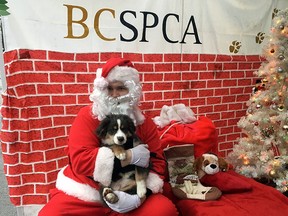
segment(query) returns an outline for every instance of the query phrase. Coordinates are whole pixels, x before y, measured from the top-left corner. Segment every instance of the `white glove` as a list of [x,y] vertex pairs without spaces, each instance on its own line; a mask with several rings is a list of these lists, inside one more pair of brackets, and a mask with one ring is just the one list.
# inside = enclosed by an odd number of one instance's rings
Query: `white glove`
[[130,164],[133,164],[142,167],[148,167],[150,158],[150,151],[148,149],[148,145],[146,144],[142,144],[130,149],[131,153],[131,160]]
[[119,199],[117,203],[112,204],[108,202],[104,199],[107,205],[113,210],[120,213],[125,213],[133,210],[137,208],[141,205],[141,201],[138,195],[132,195],[125,192],[119,191],[114,191],[114,192],[118,197]]

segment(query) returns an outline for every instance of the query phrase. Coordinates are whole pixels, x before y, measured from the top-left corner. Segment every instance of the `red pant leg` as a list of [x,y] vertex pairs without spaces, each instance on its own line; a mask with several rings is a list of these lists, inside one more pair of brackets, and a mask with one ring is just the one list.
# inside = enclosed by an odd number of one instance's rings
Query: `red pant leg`
[[137,209],[125,214],[114,212],[110,209],[105,207],[100,203],[92,202],[87,202],[83,201],[71,196],[67,195],[61,191],[55,189],[51,191],[51,198],[49,202],[42,208],[38,215],[39,216],[90,216],[94,215],[101,216],[121,216],[125,215],[130,216],[177,216],[178,214],[177,210],[174,204],[167,198],[161,194],[156,194],[150,195],[142,205]]
[[110,209],[103,207],[102,203],[90,202],[86,202],[78,199],[78,198],[70,196],[57,189],[53,189],[52,191],[51,189],[51,198],[49,202],[42,208],[38,215],[39,216],[89,216],[94,215],[105,216],[109,214]]
[[134,210],[129,213],[127,213],[127,215],[132,216],[148,216],[146,215],[153,216],[175,216],[179,215],[175,205],[168,198],[161,194],[151,194],[146,200],[139,208]]

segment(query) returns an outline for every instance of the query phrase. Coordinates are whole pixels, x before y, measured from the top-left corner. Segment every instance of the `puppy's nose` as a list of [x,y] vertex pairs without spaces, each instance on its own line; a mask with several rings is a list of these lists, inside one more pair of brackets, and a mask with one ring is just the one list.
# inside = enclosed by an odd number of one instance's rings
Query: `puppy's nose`
[[123,142],[124,141],[124,137],[122,136],[117,136],[117,138],[119,142]]
[[218,167],[214,164],[212,164],[209,166],[213,169],[216,169]]

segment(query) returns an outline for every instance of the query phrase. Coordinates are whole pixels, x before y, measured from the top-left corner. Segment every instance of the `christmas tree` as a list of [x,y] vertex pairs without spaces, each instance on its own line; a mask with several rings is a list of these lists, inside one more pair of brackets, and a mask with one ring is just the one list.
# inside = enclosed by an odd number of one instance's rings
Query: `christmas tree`
[[234,167],[237,172],[251,178],[260,179],[266,179],[273,183],[276,188],[282,192],[287,192],[288,188],[288,9],[278,12],[273,19],[271,31],[266,45],[263,49],[263,55],[266,60],[255,73],[259,79],[252,93],[251,97],[247,103],[248,107],[246,115],[242,117],[238,123],[238,127],[242,129],[244,136],[238,140],[238,144],[234,145],[233,151],[228,154],[227,159]]

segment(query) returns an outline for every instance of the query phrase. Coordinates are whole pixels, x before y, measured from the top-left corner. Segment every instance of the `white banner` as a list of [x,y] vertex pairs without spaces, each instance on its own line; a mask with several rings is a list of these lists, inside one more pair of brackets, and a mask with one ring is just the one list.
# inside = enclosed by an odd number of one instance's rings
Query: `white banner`
[[20,48],[48,50],[67,52],[122,52],[145,53],[172,53],[239,54],[260,54],[265,41],[264,36],[269,34],[273,12],[288,7],[288,0],[175,0],[117,0],[45,0],[8,0],[10,15],[2,18],[6,51]]

